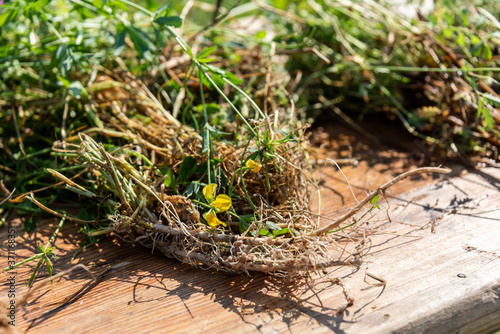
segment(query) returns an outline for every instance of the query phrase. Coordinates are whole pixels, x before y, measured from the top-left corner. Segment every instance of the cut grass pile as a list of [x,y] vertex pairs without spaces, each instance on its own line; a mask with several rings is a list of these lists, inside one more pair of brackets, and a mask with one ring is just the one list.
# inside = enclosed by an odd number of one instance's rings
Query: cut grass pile
[[[168,5],[158,8],[147,8],[127,0],[105,2],[80,0],[27,2],[21,0],[3,4],[0,13],[0,69],[1,186],[6,197],[2,204],[2,224],[14,209],[25,216],[25,231],[35,230],[37,213],[46,212],[81,223],[91,245],[111,231],[195,266],[234,272],[260,271],[290,278],[334,265],[358,264],[365,216],[377,207],[378,196],[400,179],[421,172],[447,172],[439,168],[422,169],[402,175],[372,193],[347,214],[322,227],[316,214],[308,208],[317,188],[310,168],[305,119],[314,115],[312,110],[333,111],[352,120],[344,111],[366,108],[398,117],[407,129],[435,149],[465,155],[477,150],[496,160],[498,135],[496,70],[498,37],[493,28],[497,23],[486,10],[476,10],[466,25],[467,13],[460,16],[462,28],[455,28],[457,17],[438,10],[430,21],[398,18],[375,2],[295,2],[295,15],[259,2],[237,4],[199,34],[189,35],[187,43],[180,33],[183,20]],[[239,19],[261,13],[264,8],[269,25],[281,14],[271,30],[277,33],[270,42],[262,31],[245,41],[239,33],[223,35],[231,31],[231,13],[238,13]],[[67,191],[87,199],[77,216],[50,208],[54,202],[74,201]],[[45,262],[49,276],[52,271],[49,244],[30,260],[39,260],[35,271]],[[420,91],[423,103],[410,111],[404,99]],[[361,210],[365,214],[346,222]],[[461,43],[448,45],[453,36]],[[234,48],[242,40],[248,45]]]

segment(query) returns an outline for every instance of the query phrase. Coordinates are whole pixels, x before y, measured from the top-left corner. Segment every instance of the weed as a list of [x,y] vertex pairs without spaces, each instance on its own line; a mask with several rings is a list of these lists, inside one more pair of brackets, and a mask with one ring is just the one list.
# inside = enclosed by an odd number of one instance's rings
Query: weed
[[[2,149],[0,156],[2,188],[8,198],[2,205],[7,215],[14,209],[31,215],[24,226],[28,232],[36,228],[36,214],[44,211],[68,220],[78,222],[92,241],[112,232],[195,266],[234,272],[262,271],[287,278],[334,265],[349,265],[359,263],[354,250],[348,257],[336,253],[327,247],[339,231],[347,232],[352,225],[343,222],[371,203],[364,216],[376,208],[376,197],[400,179],[418,172],[447,172],[443,169],[424,169],[405,174],[373,192],[348,214],[321,228],[309,210],[311,188],[316,187],[308,169],[304,116],[294,108],[317,96],[331,99],[324,87],[335,86],[341,78],[346,84],[341,96],[347,102],[354,86],[358,91],[354,96],[376,101],[375,92],[380,92],[376,105],[383,104],[386,97],[397,107],[394,111],[411,132],[435,144],[429,135],[421,134],[413,115],[400,101],[392,86],[412,81],[391,69],[393,62],[379,63],[385,56],[376,50],[384,31],[399,31],[402,37],[421,38],[440,50],[439,57],[452,56],[433,35],[417,32],[418,24],[396,19],[375,3],[347,7],[328,2],[297,3],[297,9],[310,8],[308,18],[287,24],[271,43],[264,42],[264,34],[258,32],[253,39],[258,55],[245,51],[255,63],[246,73],[234,74],[223,65],[238,67],[238,54],[225,45],[226,40],[214,38],[216,46],[197,34],[191,45],[178,33],[184,22],[169,5],[158,8],[147,8],[128,0],[106,2],[82,0],[29,2],[18,0],[2,5],[0,15],[0,55],[2,74],[0,93]],[[486,89],[486,79],[480,76],[474,64],[453,62],[473,89],[460,98],[475,108],[474,125],[463,130],[484,128],[496,131],[489,111],[498,97]],[[271,59],[265,65],[260,50],[266,51],[268,59],[277,54],[288,54],[305,74],[305,79],[295,81],[293,89],[286,90],[289,76],[282,80],[271,80]],[[78,216],[50,209],[52,202],[67,200],[67,190],[88,200]],[[491,69],[493,32],[481,38],[482,44],[473,53],[487,61],[481,68]],[[18,264],[39,259],[29,284],[44,261],[51,276],[52,239],[36,255]],[[443,117],[444,109],[427,108],[417,115],[436,119]],[[375,16],[376,20],[363,20],[363,32],[352,23],[366,15]],[[304,58],[302,51],[320,56],[326,65]],[[411,39],[406,50],[420,49],[425,43]],[[304,27],[302,35],[289,33],[297,24]],[[418,68],[430,67],[427,59],[417,59]],[[204,31],[214,35],[218,26],[210,24]],[[331,28],[337,36],[333,43],[327,40]],[[298,15],[285,15],[286,19],[297,20]],[[449,73],[449,66],[437,74]],[[329,18],[333,25],[329,27],[324,18]],[[299,98],[307,87],[309,93]],[[451,65],[447,58],[439,61]],[[460,81],[446,82],[450,86]]]

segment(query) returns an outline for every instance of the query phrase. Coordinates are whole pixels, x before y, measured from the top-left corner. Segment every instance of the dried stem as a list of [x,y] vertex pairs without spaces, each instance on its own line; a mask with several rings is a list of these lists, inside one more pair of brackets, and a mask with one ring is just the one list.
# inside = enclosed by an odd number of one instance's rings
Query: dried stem
[[340,217],[335,221],[317,230],[310,233],[311,236],[324,234],[336,228],[343,222],[354,215],[356,213],[368,203],[376,196],[381,193],[385,193],[386,190],[400,181],[406,178],[417,174],[429,172],[430,173],[448,173],[452,170],[446,168],[432,167],[424,167],[420,168],[406,172],[392,179],[374,191],[353,208],[349,212],[344,215]]

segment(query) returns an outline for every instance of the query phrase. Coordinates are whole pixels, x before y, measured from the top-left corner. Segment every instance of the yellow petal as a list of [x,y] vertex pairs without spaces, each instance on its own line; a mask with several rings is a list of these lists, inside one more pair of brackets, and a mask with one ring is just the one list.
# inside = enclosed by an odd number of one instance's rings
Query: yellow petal
[[205,198],[209,203],[213,202],[214,196],[215,191],[217,187],[217,184],[213,183],[208,185],[203,188],[203,194]]
[[227,211],[231,206],[232,204],[231,198],[229,196],[225,195],[218,195],[215,201],[213,201],[210,205],[215,208],[219,210],[219,212]]
[[214,228],[218,226],[218,225],[222,225],[226,227],[227,227],[227,225],[219,220],[216,215],[213,211],[206,212],[203,216],[209,225],[210,227]]
[[253,172],[257,173],[258,172],[259,172],[262,167],[263,166],[259,163],[251,159],[250,159],[245,163],[246,167],[251,168],[253,168]]

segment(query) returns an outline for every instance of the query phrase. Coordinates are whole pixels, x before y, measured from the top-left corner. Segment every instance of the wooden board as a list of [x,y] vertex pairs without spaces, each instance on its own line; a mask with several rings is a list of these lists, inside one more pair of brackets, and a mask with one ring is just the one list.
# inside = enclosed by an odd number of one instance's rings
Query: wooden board
[[[100,279],[87,286],[91,279],[90,274],[80,269],[36,290],[25,305],[16,312],[16,328],[19,332],[38,333],[161,333],[165,332],[186,333],[265,333],[310,332],[382,333],[391,332],[491,332],[500,327],[500,168],[483,168],[479,174],[463,174],[460,168],[454,168],[455,178],[419,178],[404,182],[391,190],[389,212],[392,223],[384,222],[384,214],[379,214],[379,233],[370,237],[371,245],[362,265],[356,268],[342,267],[330,271],[328,277],[341,279],[347,293],[355,302],[342,313],[347,304],[343,288],[324,277],[311,282],[283,282],[276,278],[260,274],[249,276],[233,275],[195,269],[136,245],[128,244],[115,237],[79,253],[71,260],[78,247],[77,242],[86,240],[74,223],[65,223],[55,242],[58,259],[54,263],[58,272],[69,268],[78,263],[86,265],[94,275],[104,272]],[[399,152],[388,150],[394,165],[371,163],[364,159],[358,167],[347,166],[343,169],[358,197],[365,193],[409,167],[397,159]],[[334,167],[322,169],[324,214],[335,215],[354,203],[343,177]],[[20,218],[9,221],[15,230],[16,260],[20,261],[36,253],[36,241],[46,242],[57,226],[57,220],[50,218],[40,221],[36,232],[29,234],[23,232]],[[16,300],[20,300],[27,289],[26,285],[33,263],[16,271]],[[0,291],[0,297],[6,297],[9,289],[7,281],[11,274],[5,274]],[[7,267],[7,250],[5,241],[2,245],[0,266]],[[1,228],[1,240],[7,240],[7,228]],[[373,285],[381,282],[371,277],[386,281],[386,286]]]

